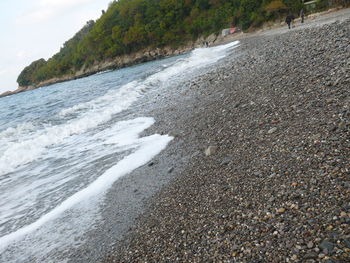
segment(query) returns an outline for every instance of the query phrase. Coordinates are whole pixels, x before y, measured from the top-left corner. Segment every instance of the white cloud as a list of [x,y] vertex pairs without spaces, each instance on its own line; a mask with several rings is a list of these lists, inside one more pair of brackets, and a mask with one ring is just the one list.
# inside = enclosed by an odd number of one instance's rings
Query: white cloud
[[65,11],[70,11],[68,10],[77,6],[88,3],[95,0],[41,0],[33,9],[28,11],[24,14],[17,18],[17,24],[22,24],[35,23],[42,22],[58,15]]
[[17,22],[20,24],[35,23],[43,21],[53,16],[54,13],[53,10],[47,9],[44,9],[40,10],[36,10],[29,13],[18,18]]
[[0,76],[4,75],[8,73],[8,70],[6,69],[1,70],[0,68]]
[[27,58],[32,56],[31,52],[29,52],[26,50],[19,50],[18,52],[17,50],[16,56],[18,59],[22,59]]
[[47,8],[63,8],[63,9],[75,6],[81,4],[93,1],[94,0],[41,0],[40,3],[41,6]]
[[16,79],[19,74],[21,67],[16,65],[12,65],[5,68],[0,69],[0,94],[6,91],[13,90],[17,89],[18,86],[16,82]]

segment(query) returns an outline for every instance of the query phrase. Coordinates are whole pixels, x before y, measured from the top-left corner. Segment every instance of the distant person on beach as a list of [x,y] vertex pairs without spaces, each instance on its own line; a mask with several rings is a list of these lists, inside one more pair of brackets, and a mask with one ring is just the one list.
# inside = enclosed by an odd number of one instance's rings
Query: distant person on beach
[[287,24],[289,29],[291,29],[291,25],[294,19],[294,15],[291,13],[289,13],[286,18],[285,21]]
[[304,12],[303,7],[300,11],[301,23],[304,23]]

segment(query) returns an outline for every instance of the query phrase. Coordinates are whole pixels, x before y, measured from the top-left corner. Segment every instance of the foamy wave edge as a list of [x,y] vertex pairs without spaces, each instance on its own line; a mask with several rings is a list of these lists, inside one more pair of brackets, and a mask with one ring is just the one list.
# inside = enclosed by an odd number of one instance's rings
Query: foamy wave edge
[[174,138],[167,135],[160,135],[157,134],[146,137],[140,138],[142,144],[140,148],[133,153],[125,157],[114,166],[110,168],[96,180],[84,189],[76,193],[64,201],[58,206],[34,222],[0,238],[0,251],[4,250],[13,242],[20,239],[36,230],[50,221],[58,217],[63,213],[82,201],[100,194],[107,190],[117,180],[121,177],[126,175],[141,166],[144,165],[166,148],[167,144]]

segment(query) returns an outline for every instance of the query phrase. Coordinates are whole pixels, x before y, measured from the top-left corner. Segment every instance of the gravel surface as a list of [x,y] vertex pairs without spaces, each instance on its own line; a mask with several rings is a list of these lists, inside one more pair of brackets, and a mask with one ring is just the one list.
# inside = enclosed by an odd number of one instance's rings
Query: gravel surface
[[149,132],[169,133],[176,137],[165,152],[169,163],[158,164],[156,160],[148,169],[158,169],[164,174],[173,173],[172,181],[150,200],[148,209],[141,215],[121,244],[111,250],[102,262],[319,262],[350,262],[350,72],[350,14],[349,9],[344,20],[314,27],[300,27],[277,34],[264,34],[243,39],[239,48],[233,51],[236,55],[225,59],[219,67],[185,85],[180,89],[162,96],[163,103],[152,113],[158,122]]

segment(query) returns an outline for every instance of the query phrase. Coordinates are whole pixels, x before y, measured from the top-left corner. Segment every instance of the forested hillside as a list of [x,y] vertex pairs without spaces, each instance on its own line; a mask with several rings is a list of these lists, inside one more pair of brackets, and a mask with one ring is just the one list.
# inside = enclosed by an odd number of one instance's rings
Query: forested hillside
[[35,85],[43,81],[68,74],[72,74],[80,69],[119,55],[128,54],[149,47],[179,46],[191,40],[195,40],[200,36],[206,36],[212,33],[219,33],[221,29],[233,25],[240,26],[244,31],[250,27],[259,25],[265,21],[275,19],[290,10],[297,12],[301,6],[301,1],[297,0],[120,0],[111,2],[108,8],[97,21],[90,21],[71,39],[64,44],[60,51],[47,61],[43,59],[34,62],[23,70],[16,81],[21,86]]

